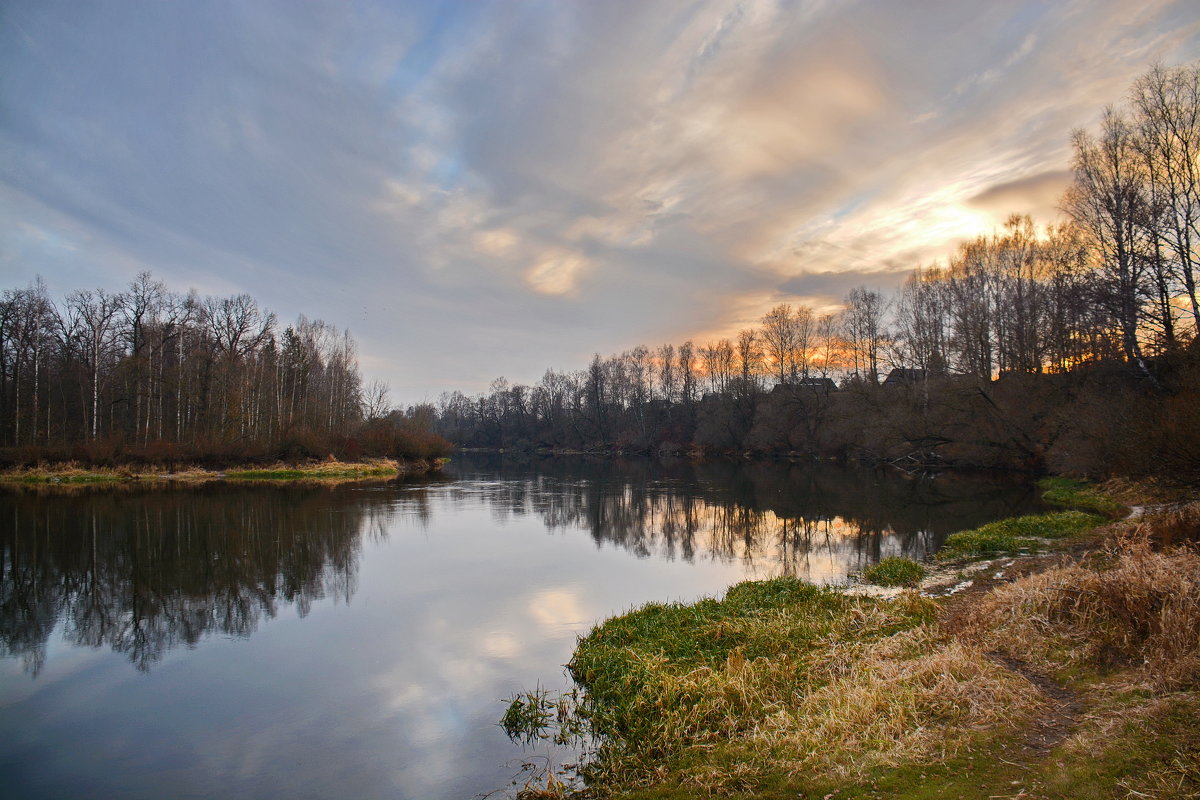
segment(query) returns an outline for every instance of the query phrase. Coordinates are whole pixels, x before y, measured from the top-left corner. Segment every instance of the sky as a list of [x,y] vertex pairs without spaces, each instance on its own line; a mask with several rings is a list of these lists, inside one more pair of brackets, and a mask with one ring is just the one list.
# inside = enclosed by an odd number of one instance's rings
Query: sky
[[1070,132],[1095,123],[1106,104],[1121,103],[1132,80],[1154,63],[1172,65],[1200,59],[1200,5],[1193,0],[1099,0],[1064,2],[844,0],[583,0],[423,2],[208,0],[204,2],[3,0],[0,14],[0,290],[43,278],[56,298],[77,288],[121,289],[145,269],[176,291],[218,295],[248,293],[287,323],[301,313],[353,332],[365,380],[385,380],[397,404],[434,400],[444,390],[483,391],[494,377],[536,383],[546,369],[582,369],[594,354],[730,335],[782,302],[830,309],[855,285],[890,291],[915,267],[947,256],[962,241],[993,230],[1013,211],[1051,222],[1070,173]]

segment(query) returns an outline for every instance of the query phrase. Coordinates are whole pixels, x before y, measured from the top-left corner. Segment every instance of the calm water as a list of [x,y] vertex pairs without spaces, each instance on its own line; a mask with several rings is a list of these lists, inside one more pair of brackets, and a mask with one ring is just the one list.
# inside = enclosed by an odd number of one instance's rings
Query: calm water
[[341,488],[207,486],[189,489],[98,491],[51,495],[28,491],[0,493],[0,795],[29,798],[468,798],[505,786],[526,758],[569,759],[567,753],[521,751],[495,726],[506,698],[522,688],[566,686],[563,670],[576,637],[600,619],[650,600],[695,599],[740,580],[786,574],[833,584],[884,555],[924,556],[952,531],[1034,508],[1030,486],[950,476],[931,481],[843,468],[552,461],[519,464],[462,456],[434,480]]

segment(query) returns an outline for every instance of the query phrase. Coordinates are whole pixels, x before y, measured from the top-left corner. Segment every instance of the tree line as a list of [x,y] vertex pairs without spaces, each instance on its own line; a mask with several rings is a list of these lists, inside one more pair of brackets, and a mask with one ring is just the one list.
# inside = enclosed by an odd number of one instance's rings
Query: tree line
[[[1195,416],[1185,410],[1196,397],[1197,332],[1200,326],[1196,281],[1200,244],[1200,63],[1171,68],[1155,67],[1135,80],[1125,105],[1105,109],[1097,130],[1073,133],[1073,180],[1061,202],[1067,221],[1040,227],[1028,216],[1014,215],[995,233],[964,243],[945,263],[920,266],[892,296],[865,286],[850,290],[839,307],[820,309],[784,303],[765,314],[758,325],[713,342],[640,347],[604,358],[597,354],[584,370],[547,372],[536,386],[514,385],[499,377],[483,395],[444,394],[434,410],[438,430],[462,444],[491,447],[612,448],[634,452],[677,449],[786,451],[920,462],[947,460],[1001,466],[1098,468],[1098,460],[1065,453],[1063,442],[1080,440],[1084,419],[1106,429],[1096,411],[1164,423],[1182,441],[1200,440]],[[1001,385],[1022,387],[1009,402]],[[1119,399],[1131,404],[1123,410],[1111,405]]]
[[281,330],[276,315],[260,307],[251,296],[207,297],[172,292],[148,272],[142,272],[123,291],[75,290],[56,303],[42,281],[0,294],[0,446],[10,464],[73,458],[94,462],[133,460],[160,461],[341,455],[427,456],[446,449],[445,444],[412,428],[401,415],[389,414],[384,384],[363,385],[351,333],[303,316]]

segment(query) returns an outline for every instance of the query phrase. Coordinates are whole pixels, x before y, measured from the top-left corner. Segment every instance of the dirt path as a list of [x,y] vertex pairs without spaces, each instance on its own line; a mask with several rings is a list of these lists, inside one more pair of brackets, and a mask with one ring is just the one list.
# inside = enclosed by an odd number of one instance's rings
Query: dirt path
[[1021,676],[1031,683],[1048,700],[1049,708],[1035,720],[1029,729],[1022,744],[1021,760],[1032,766],[1044,759],[1055,748],[1069,737],[1077,727],[1084,711],[1084,704],[1077,693],[1034,671],[1025,662],[994,652],[986,654],[992,661]]
[[[1059,684],[1021,660],[996,652],[988,652],[987,656],[992,662],[1024,679],[1045,699],[1045,708],[1026,728],[1017,744],[1005,754],[1002,760],[1025,773],[1025,778],[1015,783],[1010,794],[1009,787],[989,787],[1000,793],[988,796],[1034,800],[1047,796],[1043,793],[1043,767],[1054,750],[1076,732],[1087,709],[1080,694]],[[971,585],[956,594],[945,598],[940,616],[941,625],[952,634],[960,634],[976,602],[997,587],[1025,576],[1076,560],[1077,554],[1060,552],[1040,556],[999,559],[970,575]]]

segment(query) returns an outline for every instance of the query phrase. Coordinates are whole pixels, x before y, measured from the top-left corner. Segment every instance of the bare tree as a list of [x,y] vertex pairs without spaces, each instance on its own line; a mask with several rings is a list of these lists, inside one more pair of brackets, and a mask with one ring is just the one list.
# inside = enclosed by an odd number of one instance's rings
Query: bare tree
[[815,341],[812,360],[812,370],[822,378],[829,378],[844,368],[844,348],[836,314],[823,314],[817,318],[814,330]]
[[1116,319],[1121,335],[1122,349],[1127,360],[1141,362],[1141,348],[1138,334],[1144,286],[1148,237],[1144,223],[1147,211],[1146,174],[1137,150],[1134,130],[1126,118],[1111,107],[1105,111],[1098,138],[1081,129],[1073,134],[1075,179],[1066,197],[1066,209],[1089,238],[1101,270],[1101,299]]
[[885,339],[884,320],[887,304],[881,292],[857,286],[849,292],[845,299],[845,308],[843,314],[843,326],[853,365],[854,374],[872,384],[878,383],[880,353]]
[[1157,66],[1136,80],[1132,92],[1138,132],[1136,145],[1144,161],[1151,190],[1161,205],[1154,232],[1156,238],[1170,253],[1184,287],[1196,331],[1200,334],[1200,304],[1197,297],[1196,274],[1200,264],[1200,62],[1169,69]]
[[390,389],[387,383],[379,380],[374,380],[367,385],[363,392],[363,404],[362,415],[368,421],[378,420],[385,417],[393,410],[389,397]]
[[894,366],[920,369],[931,375],[946,373],[948,337],[950,324],[948,303],[949,297],[943,271],[934,266],[925,268],[918,267],[903,285],[895,304],[896,335],[892,344],[892,362]]
[[991,246],[995,252],[993,260],[996,265],[996,298],[993,312],[996,322],[996,361],[1000,371],[1011,370],[1034,373],[1043,371],[1045,355],[1045,320],[1047,311],[1042,246],[1030,216],[1013,215],[1007,220],[1002,234],[993,238]]
[[759,380],[763,367],[763,354],[760,335],[752,328],[739,331],[737,339],[737,360],[740,371],[740,392],[743,396],[752,394],[759,389]]
[[658,348],[657,354],[658,366],[658,378],[659,392],[662,399],[669,403],[673,403],[677,399],[678,387],[678,377],[676,369],[675,352],[674,346],[670,344],[664,344]]
[[761,321],[760,337],[766,357],[772,365],[778,383],[783,384],[794,378],[798,371],[795,364],[798,339],[795,316],[790,304],[780,304],[764,315]]
[[727,337],[704,346],[700,352],[710,391],[720,394],[727,392],[733,375],[735,359],[734,348],[732,343]]
[[101,378],[107,371],[119,333],[115,322],[124,302],[124,296],[99,289],[94,292],[83,290],[72,292],[67,298],[66,322],[63,326],[64,336],[75,344],[82,359],[87,367],[91,400],[88,427],[91,439],[98,438],[100,426],[100,408]]
[[695,368],[695,347],[693,342],[689,340],[680,345],[677,351],[679,370],[681,394],[681,401],[686,408],[694,404],[696,397],[696,390],[697,378]]
[[[52,305],[47,295],[45,285],[40,279],[26,288],[6,291],[0,299],[0,408],[4,408],[4,420],[11,420],[11,430],[0,429],[0,441],[22,444],[27,431],[30,441],[37,441],[39,417],[43,408],[44,376],[46,369],[46,352],[52,339],[55,322]],[[24,425],[27,416],[30,424]]]

